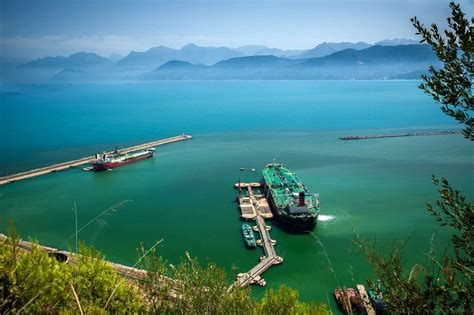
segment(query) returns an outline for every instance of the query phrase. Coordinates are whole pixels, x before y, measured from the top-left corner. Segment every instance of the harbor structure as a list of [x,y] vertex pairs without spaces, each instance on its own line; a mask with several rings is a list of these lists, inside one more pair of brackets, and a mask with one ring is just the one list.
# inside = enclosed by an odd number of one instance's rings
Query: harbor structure
[[241,191],[243,187],[245,194],[239,197],[239,205],[242,213],[241,218],[249,220],[255,220],[256,225],[252,228],[260,235],[260,239],[257,241],[257,245],[262,246],[264,253],[260,258],[260,262],[247,272],[238,274],[237,281],[233,284],[242,287],[253,284],[266,285],[265,281],[261,276],[264,272],[274,265],[282,264],[283,258],[277,255],[275,248],[276,241],[270,238],[269,230],[272,228],[265,223],[265,218],[272,218],[273,216],[267,201],[263,194],[253,194],[253,188],[260,188],[260,183],[243,183],[239,182],[234,186]]
[[358,140],[373,139],[386,138],[405,137],[424,136],[445,135],[462,134],[462,131],[456,130],[444,130],[446,131],[442,131],[420,132],[403,133],[397,134],[380,134],[376,135],[356,136],[344,136],[338,138],[341,140]]
[[[6,176],[0,178],[0,185],[2,185],[22,180],[55,172],[83,165],[92,163],[96,160],[97,156],[89,156],[84,158],[56,164],[49,166],[38,168],[28,171]],[[123,154],[127,154],[135,151],[144,150],[171,143],[192,139],[192,136],[188,135],[182,135],[178,136],[162,139],[146,143],[109,152],[103,153],[106,155],[111,155],[115,153]]]

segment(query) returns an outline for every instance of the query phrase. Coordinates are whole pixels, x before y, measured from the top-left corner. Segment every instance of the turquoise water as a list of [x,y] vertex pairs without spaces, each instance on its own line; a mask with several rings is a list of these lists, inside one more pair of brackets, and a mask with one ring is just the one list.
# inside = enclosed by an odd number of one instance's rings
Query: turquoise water
[[[159,147],[155,158],[107,172],[93,173],[72,169],[0,187],[0,227],[4,232],[7,218],[12,218],[23,237],[34,237],[46,244],[59,247],[73,246],[72,242],[65,242],[74,232],[73,204],[77,205],[80,227],[109,207],[126,199],[131,201],[106,218],[107,225],[91,224],[80,233],[79,238],[101,250],[112,260],[133,265],[140,242],[150,245],[162,238],[161,255],[176,263],[186,250],[203,260],[210,259],[230,271],[235,264],[240,272],[250,269],[258,260],[260,250],[246,250],[241,238],[239,214],[232,185],[239,180],[257,180],[260,174],[249,171],[240,172],[241,167],[260,169],[275,158],[292,168],[312,192],[319,192],[324,222],[319,222],[315,234],[323,244],[336,274],[330,272],[323,250],[312,235],[290,235],[274,227],[270,234],[278,241],[277,252],[286,259],[281,266],[273,267],[264,274],[268,286],[275,287],[283,283],[298,289],[304,300],[325,301],[336,285],[354,286],[354,281],[364,281],[370,274],[364,260],[355,250],[353,229],[382,243],[392,239],[411,239],[406,249],[408,263],[424,259],[433,231],[441,249],[450,235],[437,227],[424,208],[425,203],[437,199],[436,189],[431,184],[431,175],[446,176],[457,187],[470,196],[474,193],[473,149],[469,142],[458,135],[345,141],[338,140],[338,136],[420,130],[450,129],[458,127],[440,112],[436,105],[416,87],[419,82],[405,81],[291,81],[265,82],[228,81],[224,82],[86,83],[22,85],[2,85],[0,113],[0,168],[4,174],[87,155],[120,145],[135,144],[185,132],[194,136],[193,140]],[[263,292],[260,288],[253,288],[257,296]]]

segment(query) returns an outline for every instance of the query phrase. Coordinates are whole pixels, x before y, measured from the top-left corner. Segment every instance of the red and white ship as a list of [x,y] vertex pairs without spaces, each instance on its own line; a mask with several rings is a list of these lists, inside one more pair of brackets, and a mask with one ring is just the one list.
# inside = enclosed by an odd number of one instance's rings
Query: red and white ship
[[132,163],[149,158],[153,156],[156,148],[150,148],[148,149],[142,150],[126,153],[121,153],[116,151],[112,154],[97,154],[95,160],[92,165],[94,171],[101,171],[111,169]]

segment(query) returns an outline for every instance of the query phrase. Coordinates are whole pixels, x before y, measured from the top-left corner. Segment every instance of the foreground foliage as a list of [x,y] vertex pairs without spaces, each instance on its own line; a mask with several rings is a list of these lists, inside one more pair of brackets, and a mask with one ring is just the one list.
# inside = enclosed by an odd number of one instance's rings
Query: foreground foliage
[[474,310],[471,297],[474,296],[473,270],[474,262],[474,206],[458,191],[452,188],[446,179],[439,180],[433,176],[433,183],[438,186],[440,197],[435,206],[428,204],[427,209],[442,225],[451,227],[453,232],[450,250],[441,255],[436,255],[434,243],[428,255],[429,262],[425,264],[417,264],[408,269],[403,266],[403,254],[404,242],[397,243],[393,242],[385,252],[366,239],[358,236],[357,241],[382,285],[386,302],[390,310],[399,313],[425,314],[440,313],[459,314],[457,313],[472,314]]
[[[376,248],[374,244],[358,236],[357,241],[382,286],[387,304],[390,310],[397,313],[420,314],[445,313],[450,314],[474,314],[472,298],[474,294],[473,271],[474,263],[474,206],[461,192],[453,188],[445,178],[439,179],[433,176],[433,183],[438,187],[439,197],[435,204],[427,203],[427,210],[444,228],[450,228],[453,234],[448,249],[441,255],[437,255],[434,243],[428,254],[429,263],[425,264],[416,264],[407,270],[403,265],[403,243],[392,243],[385,252]],[[474,19],[467,19],[458,4],[450,2],[451,16],[447,21],[450,29],[440,33],[436,24],[432,25],[429,31],[415,17],[411,20],[422,40],[430,45],[443,65],[442,69],[437,70],[430,66],[430,76],[422,76],[423,82],[419,87],[431,96],[436,101],[442,104],[442,111],[464,125],[463,137],[474,141],[472,112],[474,108],[472,93],[474,40],[473,42]]]
[[76,263],[62,263],[35,245],[30,252],[26,252],[19,247],[18,238],[10,237],[0,245],[0,314],[21,312],[32,313],[66,312],[72,310],[79,310],[85,313],[118,312],[138,312],[142,307],[142,302],[135,288],[129,285],[119,285],[111,301],[105,310],[106,302],[120,280],[116,272],[104,261],[99,253],[92,249],[82,246]]
[[432,97],[436,101],[441,104],[441,110],[447,115],[452,117],[464,126],[463,135],[474,142],[474,130],[473,132],[474,119],[472,115],[474,108],[474,99],[472,93],[472,82],[474,78],[474,43],[473,39],[474,33],[474,18],[466,18],[459,5],[451,2],[450,7],[452,11],[451,16],[447,20],[449,29],[443,32],[439,30],[437,24],[432,24],[429,30],[415,17],[411,19],[414,26],[422,38],[421,43],[425,42],[431,46],[439,60],[443,63],[443,67],[437,70],[433,67],[429,68],[430,76],[422,76],[423,82],[419,87]]
[[143,260],[143,266],[149,270],[145,279],[131,283],[118,275],[96,250],[80,245],[80,254],[68,263],[60,262],[36,245],[29,252],[20,247],[18,239],[13,231],[10,237],[0,243],[0,313],[4,314],[21,312],[28,313],[121,313],[198,314],[329,314],[325,305],[299,302],[297,291],[285,287],[275,290],[269,289],[260,301],[253,297],[249,288],[229,288],[226,273],[211,262],[202,267],[198,260],[187,255],[178,266],[171,265],[154,253]]
[[325,304],[304,303],[298,300],[298,291],[282,286],[277,290],[270,289],[265,292],[264,297],[260,300],[255,299],[251,294],[250,288],[233,287],[229,288],[227,275],[212,262],[204,266],[196,259],[187,254],[178,266],[171,265],[157,255],[150,255],[144,262],[142,267],[148,270],[148,277],[144,283],[144,292],[148,300],[148,311],[154,313],[193,314],[330,314]]

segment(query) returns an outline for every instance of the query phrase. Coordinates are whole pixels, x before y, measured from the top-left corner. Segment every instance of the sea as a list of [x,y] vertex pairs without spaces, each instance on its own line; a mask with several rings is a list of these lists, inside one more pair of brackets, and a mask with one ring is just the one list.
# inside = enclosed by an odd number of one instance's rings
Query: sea
[[[136,262],[140,245],[147,247],[162,239],[157,252],[174,265],[179,262],[187,252],[204,263],[213,262],[228,271],[230,281],[256,264],[262,254],[261,249],[246,249],[241,234],[241,223],[234,184],[239,181],[259,181],[262,167],[275,160],[284,164],[294,171],[312,193],[319,193],[321,205],[320,218],[313,234],[288,234],[272,222],[271,237],[277,241],[276,250],[285,261],[264,273],[267,288],[278,288],[281,284],[297,289],[303,301],[328,302],[335,308],[331,295],[336,286],[352,287],[369,279],[376,279],[355,241],[357,234],[375,242],[382,255],[393,243],[404,243],[404,264],[426,263],[430,248],[437,248],[442,253],[449,244],[450,229],[439,225],[426,210],[426,202],[436,202],[438,195],[431,176],[445,177],[470,199],[474,194],[474,146],[460,135],[428,136],[342,141],[341,136],[383,134],[443,130],[458,130],[462,127],[441,112],[438,105],[418,88],[420,81],[159,81],[155,82],[99,82],[22,84],[2,83],[0,87],[0,176],[184,133],[194,136],[191,140],[158,147],[154,158],[102,173],[85,172],[81,167],[0,186],[0,231],[6,234],[9,219],[13,221],[21,236],[57,248],[74,249],[75,217],[77,213],[80,240],[102,251],[109,260],[130,265]],[[264,290],[254,286],[251,291],[259,298]]]

